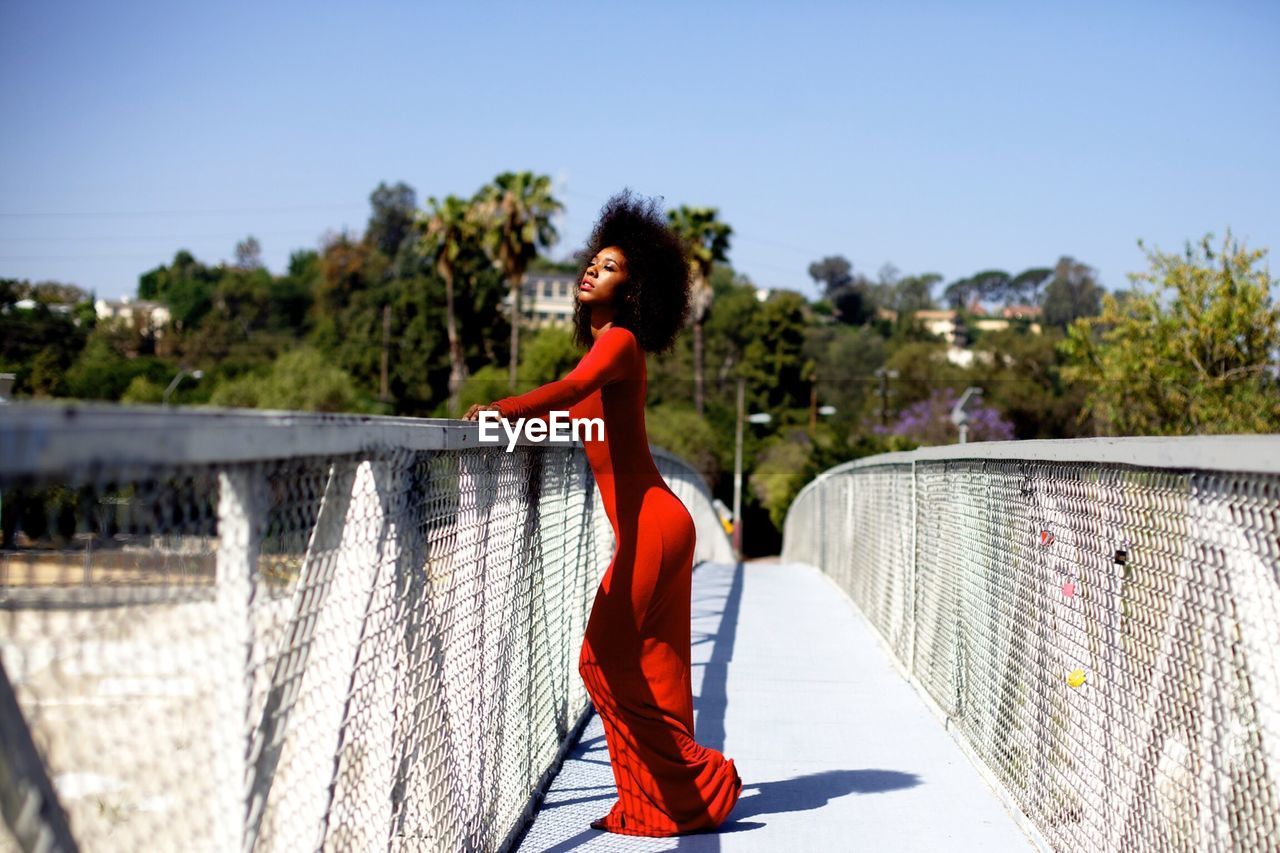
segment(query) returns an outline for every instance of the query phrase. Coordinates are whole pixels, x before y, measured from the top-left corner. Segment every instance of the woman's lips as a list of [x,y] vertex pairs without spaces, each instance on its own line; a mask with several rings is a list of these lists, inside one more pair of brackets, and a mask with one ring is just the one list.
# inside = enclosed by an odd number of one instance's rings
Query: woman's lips
[[584,281],[580,284],[580,290],[590,290],[594,289],[594,285],[588,282]]

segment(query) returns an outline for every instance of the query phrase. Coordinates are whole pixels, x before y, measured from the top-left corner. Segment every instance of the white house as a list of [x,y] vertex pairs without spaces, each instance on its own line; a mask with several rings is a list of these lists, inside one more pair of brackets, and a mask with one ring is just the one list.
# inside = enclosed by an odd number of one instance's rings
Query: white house
[[[532,327],[547,325],[571,325],[574,316],[576,276],[571,273],[528,273],[521,294],[521,314]],[[510,294],[503,298],[504,310],[510,315]]]
[[172,317],[169,308],[161,303],[147,300],[136,300],[126,296],[118,300],[99,299],[95,300],[95,311],[99,321],[111,321],[120,322],[129,328],[135,328],[151,334],[158,338],[162,336],[164,328],[170,324]]

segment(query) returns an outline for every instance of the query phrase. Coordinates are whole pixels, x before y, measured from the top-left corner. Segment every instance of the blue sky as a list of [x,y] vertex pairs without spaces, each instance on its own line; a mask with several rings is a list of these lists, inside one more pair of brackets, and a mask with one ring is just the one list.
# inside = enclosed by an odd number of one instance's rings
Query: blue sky
[[949,280],[994,266],[1015,272],[1069,255],[1095,266],[1109,288],[1146,265],[1136,239],[1167,249],[1228,226],[1250,245],[1280,250],[1280,3],[641,3],[77,3],[0,0],[0,108],[0,276],[68,281],[110,297],[134,292],[138,275],[187,247],[207,263],[231,258],[236,240],[254,233],[270,269],[282,271],[292,250],[316,246],[325,230],[362,229],[377,182],[404,180],[420,195],[469,194],[500,171],[530,169],[553,175],[567,208],[555,257],[580,246],[603,199],[624,186],[678,203],[714,205],[737,231],[729,260],[761,285],[815,292],[806,265],[824,254],[842,253],[870,275],[889,261],[905,273],[936,271]]

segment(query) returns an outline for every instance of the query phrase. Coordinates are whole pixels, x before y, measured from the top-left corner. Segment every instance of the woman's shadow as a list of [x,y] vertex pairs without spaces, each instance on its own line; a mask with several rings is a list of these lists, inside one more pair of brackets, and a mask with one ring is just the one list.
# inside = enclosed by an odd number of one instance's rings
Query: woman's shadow
[[854,793],[864,794],[885,792],[913,787],[921,783],[919,775],[899,771],[878,769],[860,769],[856,770],[828,770],[778,781],[755,783],[745,782],[743,793],[720,831],[731,832],[758,828],[762,824],[753,821],[742,823],[745,819],[756,816],[804,811],[821,808],[834,799]]

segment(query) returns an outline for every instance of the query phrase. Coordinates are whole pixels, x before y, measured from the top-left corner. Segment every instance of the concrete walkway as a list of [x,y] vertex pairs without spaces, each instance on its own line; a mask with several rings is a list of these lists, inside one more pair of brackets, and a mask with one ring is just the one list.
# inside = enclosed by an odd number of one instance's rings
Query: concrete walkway
[[695,568],[693,588],[693,667],[697,740],[734,758],[745,785],[739,803],[719,832],[662,839],[630,837],[592,830],[589,821],[604,814],[617,797],[601,726],[595,714],[563,766],[519,849],[525,853],[641,851],[888,851],[1027,851],[1035,848],[921,698],[893,666],[866,620],[818,570],[807,566],[753,561],[742,566],[705,564]]

